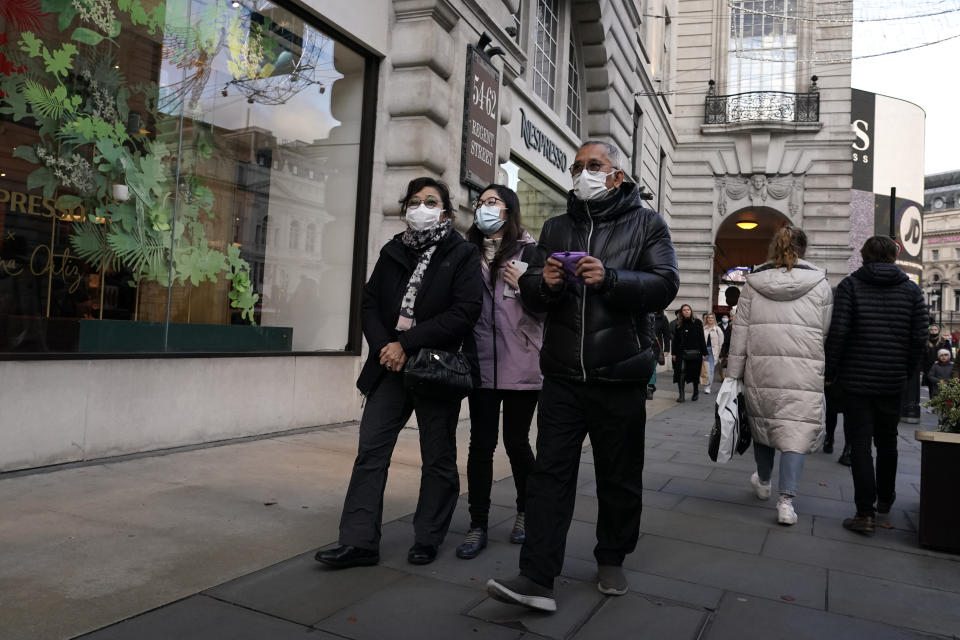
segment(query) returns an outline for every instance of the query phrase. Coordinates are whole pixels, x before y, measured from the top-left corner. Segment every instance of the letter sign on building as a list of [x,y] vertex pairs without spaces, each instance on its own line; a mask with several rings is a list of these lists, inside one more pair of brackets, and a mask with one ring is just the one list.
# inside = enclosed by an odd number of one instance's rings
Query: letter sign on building
[[481,51],[470,44],[467,54],[463,137],[461,153],[461,182],[479,190],[495,181],[497,166],[497,137],[499,114],[499,72]]

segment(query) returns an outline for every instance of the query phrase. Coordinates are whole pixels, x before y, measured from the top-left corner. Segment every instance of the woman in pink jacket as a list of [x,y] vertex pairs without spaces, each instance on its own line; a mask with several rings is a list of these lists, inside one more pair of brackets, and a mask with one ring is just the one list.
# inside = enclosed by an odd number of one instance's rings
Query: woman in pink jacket
[[518,545],[525,540],[524,514],[527,477],[533,467],[534,457],[529,441],[529,432],[542,383],[538,356],[542,345],[543,319],[525,308],[519,292],[518,280],[536,249],[535,239],[521,227],[519,197],[506,186],[493,184],[483,191],[476,205],[475,222],[466,237],[481,249],[481,266],[484,284],[482,312],[473,332],[479,366],[479,384],[469,396],[471,431],[467,469],[471,523],[467,536],[456,552],[458,557],[468,559],[476,557],[486,546],[492,475],[493,455],[498,441],[501,406],[503,410],[503,441],[510,462],[517,493],[517,512],[510,540]]

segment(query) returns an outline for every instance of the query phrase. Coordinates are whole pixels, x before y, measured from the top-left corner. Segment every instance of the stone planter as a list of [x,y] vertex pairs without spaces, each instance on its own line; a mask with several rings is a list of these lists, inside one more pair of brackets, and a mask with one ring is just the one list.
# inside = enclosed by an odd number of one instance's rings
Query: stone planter
[[953,553],[960,553],[960,500],[957,495],[960,488],[960,434],[935,431],[918,431],[914,435],[921,444],[921,493],[919,519],[919,542],[921,546]]

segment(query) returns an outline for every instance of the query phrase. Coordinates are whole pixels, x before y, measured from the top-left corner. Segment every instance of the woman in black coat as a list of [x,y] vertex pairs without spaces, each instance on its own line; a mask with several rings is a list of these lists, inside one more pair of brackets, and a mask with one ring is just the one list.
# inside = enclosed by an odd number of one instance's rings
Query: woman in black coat
[[482,283],[478,247],[465,241],[451,225],[452,207],[447,186],[431,178],[418,178],[411,182],[401,203],[408,229],[385,244],[363,293],[362,329],[370,350],[356,385],[366,399],[359,429],[359,444],[340,523],[339,547],[316,553],[315,560],[335,568],[378,564],[384,491],[389,463],[398,435],[414,411],[417,415],[422,463],[420,495],[414,521],[415,539],[407,560],[414,565],[432,563],[448,529],[459,492],[455,434],[461,403],[460,397],[438,398],[415,395],[403,385],[403,371],[406,361],[424,347],[457,353],[482,312]]
[[680,310],[681,314],[673,336],[672,357],[674,372],[674,380],[678,385],[679,391],[678,402],[685,402],[685,385],[688,381],[693,384],[693,394],[690,400],[695,401],[699,399],[699,377],[703,361],[708,355],[707,347],[705,342],[702,323],[695,318],[690,305],[684,304]]

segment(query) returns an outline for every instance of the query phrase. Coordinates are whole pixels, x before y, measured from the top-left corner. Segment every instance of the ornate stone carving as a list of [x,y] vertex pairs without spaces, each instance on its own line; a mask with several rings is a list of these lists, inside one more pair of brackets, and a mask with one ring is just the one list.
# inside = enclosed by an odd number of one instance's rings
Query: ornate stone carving
[[722,217],[726,216],[727,212],[749,206],[759,207],[768,205],[768,200],[787,200],[787,207],[779,206],[788,210],[790,217],[795,218],[802,210],[804,176],[769,176],[758,173],[747,178],[742,176],[724,176],[715,178],[716,201],[718,214]]

